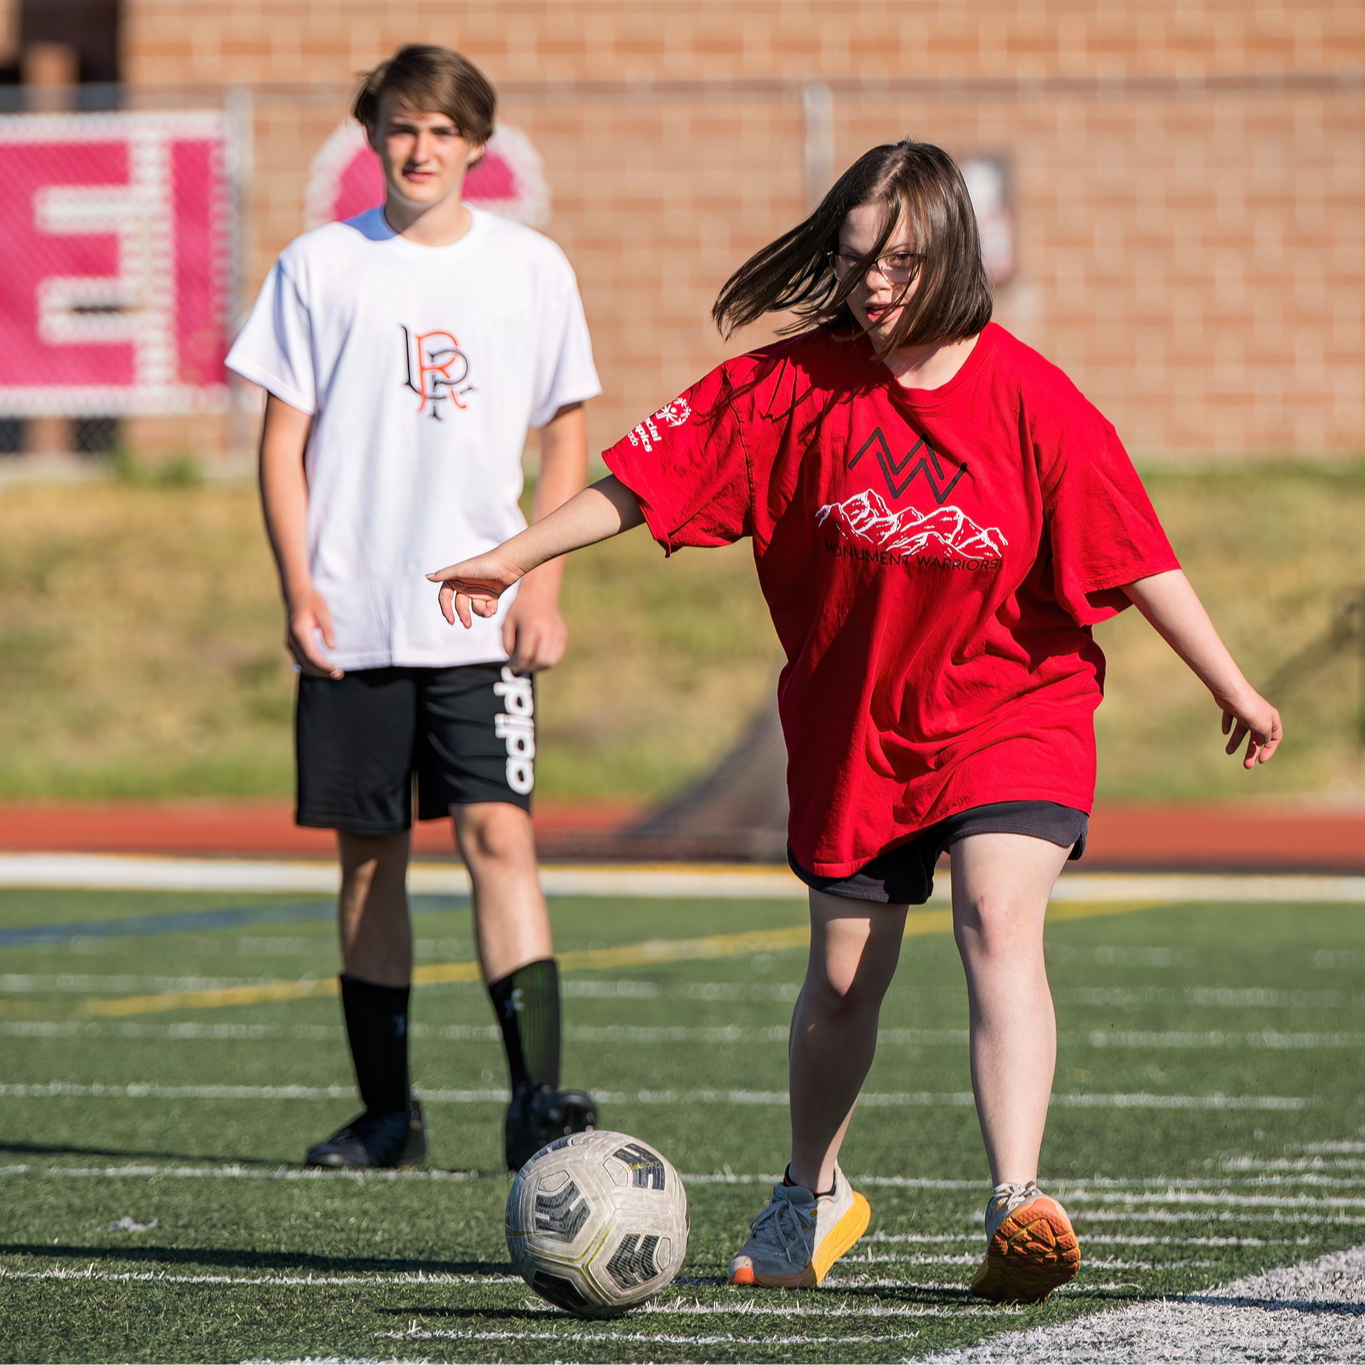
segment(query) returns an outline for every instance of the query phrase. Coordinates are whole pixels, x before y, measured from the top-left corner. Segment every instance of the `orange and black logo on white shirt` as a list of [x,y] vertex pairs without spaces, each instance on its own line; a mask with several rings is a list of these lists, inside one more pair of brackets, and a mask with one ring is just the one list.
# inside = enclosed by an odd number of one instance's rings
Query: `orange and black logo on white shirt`
[[404,386],[418,396],[417,413],[440,421],[452,409],[465,410],[467,396],[474,391],[468,357],[452,332],[441,330],[418,332],[402,325],[405,369]]

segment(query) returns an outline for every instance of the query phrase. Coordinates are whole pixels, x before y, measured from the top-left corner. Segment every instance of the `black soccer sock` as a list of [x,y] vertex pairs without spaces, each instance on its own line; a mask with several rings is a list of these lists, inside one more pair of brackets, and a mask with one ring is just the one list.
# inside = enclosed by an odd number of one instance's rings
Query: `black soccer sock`
[[390,1112],[409,1109],[411,1105],[409,1078],[407,1033],[410,987],[391,987],[370,982],[342,973],[339,978],[346,1029],[361,1098],[367,1110]]
[[561,1036],[561,1008],[557,963],[552,957],[531,962],[487,986],[503,1035],[513,1093],[529,1085],[548,1085],[555,1090],[559,1088]]
[[[785,1187],[792,1188],[797,1187],[797,1183],[791,1178],[790,1169],[790,1164],[785,1169],[782,1183]],[[826,1191],[812,1191],[818,1198],[832,1196],[837,1186],[837,1181]]]

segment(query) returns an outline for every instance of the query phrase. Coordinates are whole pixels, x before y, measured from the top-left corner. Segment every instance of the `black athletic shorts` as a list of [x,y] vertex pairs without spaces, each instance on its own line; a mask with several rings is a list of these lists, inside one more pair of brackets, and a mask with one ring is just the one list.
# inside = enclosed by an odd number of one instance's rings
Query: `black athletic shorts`
[[297,823],[377,837],[401,832],[411,827],[415,784],[419,820],[446,817],[452,804],[501,801],[529,810],[534,777],[534,689],[532,679],[496,662],[447,668],[381,668],[350,671],[339,680],[300,674],[296,715]]
[[788,865],[807,886],[840,897],[894,904],[924,905],[932,893],[934,869],[941,854],[965,836],[987,833],[1015,833],[1039,838],[1070,849],[1070,861],[1084,856],[1089,821],[1084,811],[1054,803],[1039,801],[1012,801],[975,806],[944,819],[846,877],[824,878],[801,868],[788,848]]

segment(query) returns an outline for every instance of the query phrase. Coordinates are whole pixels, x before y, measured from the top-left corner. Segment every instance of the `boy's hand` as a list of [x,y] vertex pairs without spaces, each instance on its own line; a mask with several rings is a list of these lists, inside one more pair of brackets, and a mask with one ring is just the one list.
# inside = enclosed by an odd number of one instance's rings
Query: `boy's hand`
[[324,598],[314,590],[310,590],[297,602],[290,602],[288,609],[285,645],[300,671],[311,676],[339,679],[344,674],[318,647],[319,636],[327,649],[335,649],[335,639],[328,606]]
[[508,655],[511,668],[518,673],[530,673],[554,667],[561,662],[566,652],[568,633],[563,617],[552,602],[538,601],[530,591],[533,581],[528,577],[503,624],[503,643]]
[[493,551],[427,574],[429,581],[441,584],[438,599],[440,609],[447,622],[453,625],[457,618],[465,628],[471,627],[473,614],[487,619],[496,613],[500,596],[523,576],[523,572],[509,564]]

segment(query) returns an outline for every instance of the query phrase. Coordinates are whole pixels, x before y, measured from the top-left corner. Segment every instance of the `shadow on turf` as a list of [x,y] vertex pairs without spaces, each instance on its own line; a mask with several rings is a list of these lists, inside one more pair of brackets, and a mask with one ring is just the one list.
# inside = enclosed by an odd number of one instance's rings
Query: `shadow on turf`
[[193,1161],[222,1165],[274,1168],[286,1163],[274,1160],[204,1153],[174,1152],[140,1149],[117,1148],[105,1146],[80,1146],[67,1143],[54,1144],[0,1141],[0,1153],[51,1156],[72,1156],[122,1158],[148,1160]]
[[[98,1146],[79,1146],[68,1143],[54,1144],[0,1141],[0,1155],[7,1154],[56,1157],[65,1156],[120,1158],[148,1161],[162,1160],[180,1162],[190,1161],[219,1166],[242,1167],[265,1170],[291,1169],[306,1172],[315,1178],[356,1178],[359,1174],[394,1175],[394,1171],[359,1172],[352,1170],[329,1170],[281,1159],[198,1152],[178,1152]],[[437,1166],[429,1164],[419,1169],[423,1171],[463,1177],[500,1176],[505,1174],[501,1166],[488,1168]]]
[[54,1259],[71,1258],[86,1266],[113,1263],[153,1262],[161,1266],[190,1266],[306,1273],[329,1273],[387,1272],[394,1274],[509,1274],[513,1269],[508,1261],[465,1260],[453,1261],[383,1257],[331,1256],[303,1253],[261,1252],[240,1248],[192,1248],[142,1244],[136,1247],[85,1246],[55,1243],[0,1243],[0,1256],[17,1255]]

